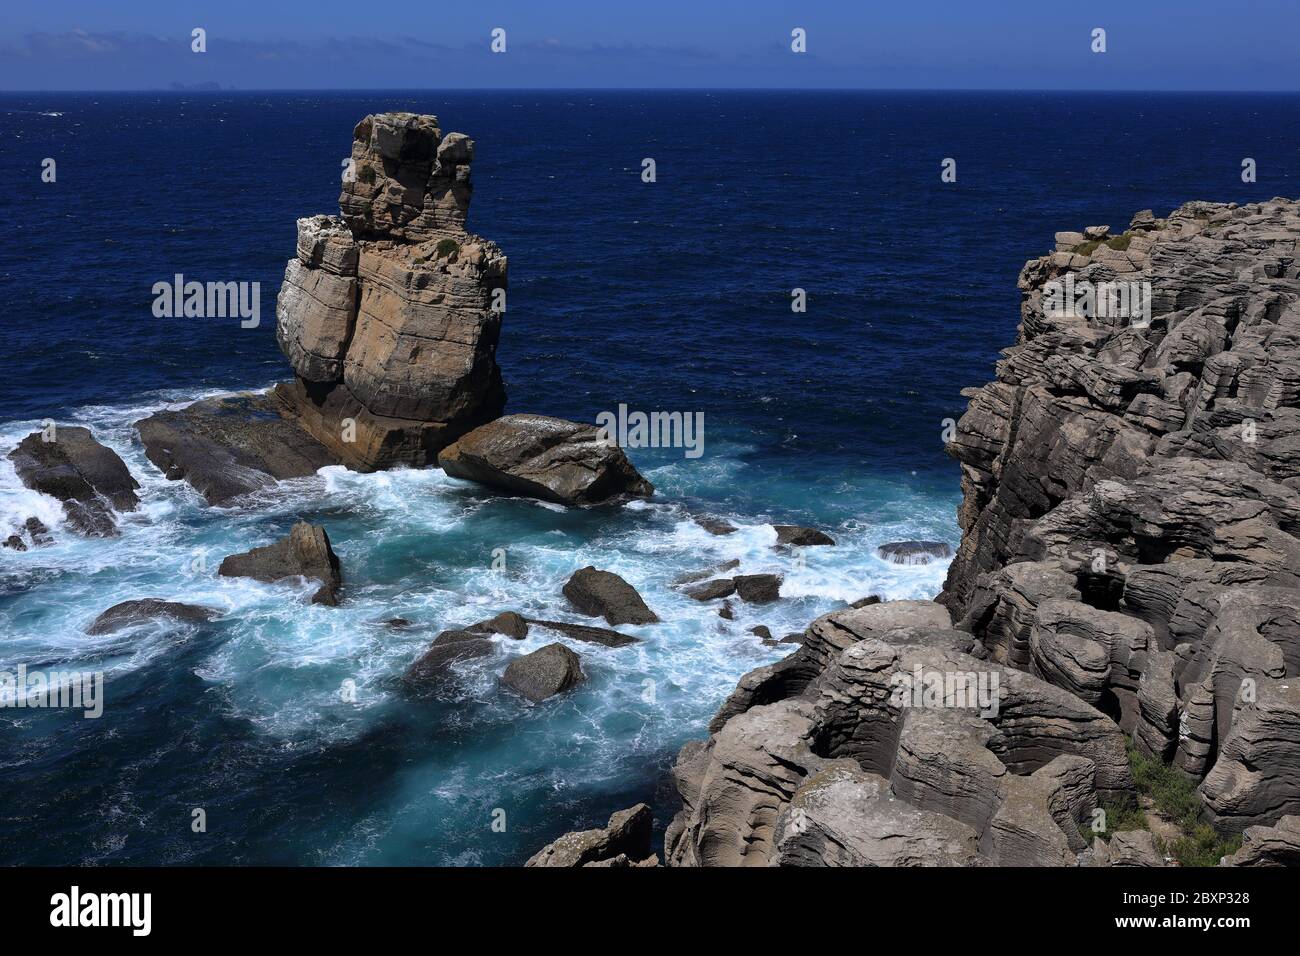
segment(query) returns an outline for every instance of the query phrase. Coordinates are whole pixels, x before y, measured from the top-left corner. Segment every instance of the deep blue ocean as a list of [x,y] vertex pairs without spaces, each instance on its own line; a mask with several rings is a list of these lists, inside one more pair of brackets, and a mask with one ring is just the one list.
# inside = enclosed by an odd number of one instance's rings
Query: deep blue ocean
[[[745,671],[784,655],[748,632],[762,623],[778,636],[869,592],[899,599],[937,594],[946,568],[887,565],[873,551],[883,541],[925,537],[957,543],[958,467],[942,454],[941,423],[965,409],[960,389],[984,383],[1016,331],[1019,267],[1052,247],[1053,232],[1101,223],[1120,229],[1143,207],[1162,215],[1189,199],[1244,202],[1300,193],[1300,96],[1255,95],[569,91],[0,95],[0,344],[0,457],[44,420],[87,425],[125,458],[142,485],[142,506],[116,539],[86,541],[60,529],[58,504],[25,490],[0,458],[0,538],[33,513],[55,529],[54,547],[0,554],[0,665],[104,671],[105,715],[94,721],[68,711],[0,710],[0,863],[515,864],[565,830],[602,824],[610,812],[646,800],[664,823],[674,810],[664,773]],[[152,411],[207,395],[265,386],[288,376],[274,337],[274,300],[301,216],[336,212],[341,165],[360,117],[389,109],[432,113],[477,141],[470,229],[496,241],[510,257],[509,303],[498,357],[509,389],[509,408],[589,421],[614,407],[705,412],[705,454],[691,461],[672,449],[629,453],[659,489],[653,502],[593,513],[500,498],[431,470],[359,475],[333,468],[229,509],[207,508],[185,484],[167,482],[143,456],[131,424]],[[589,680],[573,693],[531,708],[496,688],[507,659],[551,640],[502,641],[495,656],[469,664],[448,699],[410,702],[391,683],[437,632],[509,610],[571,620],[559,587],[586,563],[616,571],[635,584],[665,622],[631,629],[643,642],[620,650],[577,644]],[[343,564],[348,599],[339,609],[307,605],[307,590],[215,576],[221,557],[280,537],[298,516],[326,525]],[[668,587],[675,575],[731,559],[786,575],[783,601],[723,619]],[[151,287],[177,273],[202,281],[260,281],[263,322],[154,318]],[[208,626],[153,625],[96,638],[83,630],[108,605],[146,595],[213,605],[225,615]],[[796,559],[771,548],[774,521],[818,525],[839,542]],[[728,517],[741,532],[711,537],[688,518],[701,511]],[[1244,157],[1257,160],[1258,183],[1240,181]],[[791,312],[791,289],[807,290],[807,312]],[[957,182],[940,182],[941,161],[957,160]],[[380,622],[399,614],[417,626],[396,632]],[[656,160],[657,182],[641,182],[643,158]],[[41,182],[43,159],[56,160],[57,182]],[[207,832],[191,830],[194,809],[206,811]],[[339,698],[344,681],[359,688],[355,703]]]

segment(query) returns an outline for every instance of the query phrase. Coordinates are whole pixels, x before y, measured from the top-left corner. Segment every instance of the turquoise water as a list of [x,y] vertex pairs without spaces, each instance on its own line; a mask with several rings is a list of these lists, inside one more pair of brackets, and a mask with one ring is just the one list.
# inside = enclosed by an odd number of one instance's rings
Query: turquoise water
[[[121,538],[89,541],[60,531],[58,505],[20,487],[7,460],[0,467],[0,519],[35,514],[56,530],[56,545],[24,554],[0,552],[5,594],[0,606],[0,659],[106,672],[106,716],[95,722],[64,712],[6,715],[7,763],[77,792],[50,841],[13,854],[16,861],[130,861],[495,864],[517,862],[554,835],[642,798],[667,811],[660,777],[681,744],[698,735],[741,674],[790,651],[766,646],[748,629],[762,623],[778,638],[825,612],[873,592],[889,598],[932,596],[941,584],[944,566],[898,567],[874,557],[875,545],[906,537],[954,539],[952,490],[916,479],[884,479],[861,473],[828,475],[815,507],[801,507],[808,489],[776,467],[748,462],[751,447],[714,435],[703,463],[664,450],[632,457],[661,492],[653,501],[590,512],[492,494],[435,470],[356,474],[337,467],[280,486],[231,509],[211,509],[183,483],[168,482],[145,459],[130,424],[164,402],[89,408],[71,414],[123,457],[142,483],[140,512],[123,517]],[[463,664],[441,700],[408,701],[392,683],[438,632],[514,609],[528,616],[581,622],[559,592],[569,574],[588,563],[619,573],[637,587],[663,623],[623,628],[641,643],[614,649],[573,642],[589,680],[570,694],[533,707],[497,688],[508,659],[561,638],[536,627],[524,642],[498,637],[495,655]],[[347,597],[338,609],[309,604],[314,585],[267,584],[215,575],[222,556],[277,539],[299,516],[326,526],[342,563]],[[764,607],[735,602],[732,622],[669,587],[676,575],[734,559],[744,573],[774,571],[785,575],[782,602]],[[224,616],[209,625],[153,624],[93,638],[83,628],[116,601],[152,596],[216,607]],[[836,537],[837,547],[778,553],[771,520],[812,520]],[[787,505],[767,513],[734,511],[724,501],[740,486]],[[712,536],[690,519],[686,502],[733,520],[739,532]],[[104,780],[79,790],[87,759],[104,760]],[[40,423],[5,424],[0,439],[7,448]],[[209,831],[189,832],[192,807],[206,809]],[[30,806],[15,811],[48,821],[49,812]],[[384,626],[392,616],[411,621],[409,629]],[[491,829],[504,810],[505,833]]]

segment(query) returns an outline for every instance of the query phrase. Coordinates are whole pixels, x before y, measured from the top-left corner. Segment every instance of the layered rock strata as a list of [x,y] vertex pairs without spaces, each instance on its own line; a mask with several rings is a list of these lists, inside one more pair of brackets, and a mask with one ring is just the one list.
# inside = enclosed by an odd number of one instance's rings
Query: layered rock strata
[[[813,621],[787,659],[748,673],[712,720],[709,739],[685,745],[671,774],[683,804],[664,836],[669,865],[1164,865],[1151,833],[1130,832],[1088,842],[1095,809],[1133,796],[1125,736],[1142,752],[1171,763],[1199,783],[1205,818],[1224,833],[1247,829],[1244,845],[1226,864],[1293,864],[1300,791],[1300,562],[1300,204],[1281,199],[1247,206],[1188,203],[1163,220],[1143,211],[1120,236],[1102,227],[1057,236],[1057,251],[1028,263],[1019,278],[1023,299],[1020,337],[998,364],[996,381],[965,393],[971,402],[948,447],[962,465],[961,543],[938,601],[863,604]],[[1076,287],[1100,289],[1106,308],[1071,298]]]
[[[1300,812],[1300,338],[1300,203],[1277,199],[1246,206],[1190,202],[1163,219],[1140,212],[1122,236],[1058,234],[1056,251],[1026,264],[1019,278],[1022,300],[1019,338],[998,363],[996,381],[966,393],[971,401],[947,449],[961,464],[964,499],[958,515],[964,534],[940,599],[994,661],[1029,671],[1093,704],[1115,719],[1141,750],[1175,765],[1199,783],[1207,820],[1226,833]],[[1091,311],[1079,308],[1079,289],[1099,291]],[[1125,296],[1139,308],[1113,309]],[[1142,307],[1143,284],[1149,284],[1149,307]]]
[[344,178],[339,217],[318,215],[299,220],[296,256],[289,261],[277,305],[277,337],[295,372],[295,380],[276,386],[277,395],[304,429],[348,466],[360,470],[433,464],[438,451],[467,431],[499,416],[504,406],[505,393],[495,355],[504,303],[508,260],[495,244],[466,230],[474,143],[461,133],[443,133],[435,117],[386,112],[364,118],[355,128],[351,158]]
[[822,616],[805,631],[802,646],[783,661],[748,674],[711,724],[711,738],[685,746],[672,773],[684,806],[665,833],[665,853],[670,865],[1071,865],[1087,845],[1082,832],[1099,802],[1132,788],[1122,733],[1112,720],[1080,699],[1029,674],[970,656],[971,635],[952,629],[945,610],[929,601],[897,601],[852,608]]

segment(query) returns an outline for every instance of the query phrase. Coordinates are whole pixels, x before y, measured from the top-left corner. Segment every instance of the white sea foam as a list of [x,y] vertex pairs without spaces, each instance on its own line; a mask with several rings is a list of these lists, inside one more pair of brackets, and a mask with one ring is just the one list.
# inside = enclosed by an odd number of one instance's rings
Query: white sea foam
[[[162,393],[129,407],[93,407],[70,416],[123,456],[141,484],[141,510],[122,517],[120,538],[83,540],[62,528],[59,503],[22,488],[9,462],[0,463],[0,517],[11,526],[34,514],[56,531],[57,545],[20,554],[0,550],[0,577],[10,595],[0,606],[0,661],[77,657],[116,650],[109,668],[137,668],[171,652],[193,627],[151,624],[95,639],[83,630],[104,609],[125,599],[157,597],[218,608],[220,638],[206,645],[194,673],[223,692],[231,712],[273,739],[310,741],[356,738],[401,703],[393,682],[441,629],[464,626],[508,609],[533,617],[602,624],[574,613],[559,591],[571,572],[588,564],[616,572],[635,585],[663,623],[620,629],[641,639],[637,645],[614,649],[577,642],[538,627],[523,642],[497,636],[495,654],[460,665],[462,693],[535,742],[549,769],[512,767],[510,774],[545,773],[561,789],[609,785],[626,766],[698,734],[742,673],[789,653],[789,645],[765,646],[749,629],[762,624],[776,637],[802,629],[816,616],[873,593],[888,599],[932,597],[941,587],[947,561],[909,568],[876,558],[875,547],[890,540],[952,535],[951,500],[916,500],[913,518],[894,522],[845,522],[829,528],[836,546],[778,550],[772,521],[712,507],[739,530],[719,537],[702,529],[666,489],[683,489],[703,500],[728,490],[749,465],[734,459],[679,462],[650,470],[664,497],[598,514],[494,496],[433,469],[360,474],[337,467],[266,490],[230,509],[209,508],[185,483],[167,481],[143,455],[131,424],[151,411],[195,397]],[[327,527],[341,559],[347,590],[340,608],[310,605],[311,582],[262,583],[215,574],[222,557],[275,540],[300,514]],[[497,682],[509,658],[559,640],[579,652],[588,680],[576,693],[533,707],[501,691]],[[733,599],[734,621],[670,586],[675,577],[735,559],[739,572],[783,574],[782,601],[761,607]],[[0,441],[7,449],[41,423],[0,425]],[[462,755],[468,766],[503,769],[487,755]],[[401,630],[382,623],[399,615],[415,625]],[[348,681],[357,690],[355,703],[339,693]],[[493,570],[493,554],[501,548],[506,567]]]

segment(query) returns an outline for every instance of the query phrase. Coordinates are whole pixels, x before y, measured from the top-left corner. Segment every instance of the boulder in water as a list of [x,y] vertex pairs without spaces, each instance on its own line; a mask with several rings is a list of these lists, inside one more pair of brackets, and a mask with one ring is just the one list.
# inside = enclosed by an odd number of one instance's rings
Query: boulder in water
[[339,602],[338,592],[342,585],[340,563],[331,546],[328,535],[322,527],[299,521],[293,527],[289,535],[273,544],[253,549],[247,552],[226,557],[219,566],[218,575],[230,577],[249,577],[266,583],[299,576],[320,581],[322,585],[312,597],[312,603],[334,606]]
[[506,416],[476,429],[441,451],[437,461],[449,475],[482,483],[506,492],[572,506],[596,505],[652,495],[654,487],[638,473],[620,447],[602,440],[596,427],[539,415],[519,414]]
[[401,682],[405,689],[417,694],[426,693],[439,687],[443,678],[447,676],[451,665],[463,661],[490,655],[494,650],[494,643],[479,633],[464,630],[447,630],[438,635],[423,654],[406,670]]
[[510,662],[501,680],[502,684],[535,704],[548,698],[572,688],[586,678],[581,669],[579,656],[564,645],[556,642],[514,659]]
[[875,551],[878,557],[891,563],[901,565],[927,565],[953,556],[953,549],[947,543],[938,541],[898,541],[880,545]]
[[729,521],[719,517],[707,515],[693,515],[692,520],[703,529],[711,534],[718,536],[730,535],[738,531],[737,527]]
[[736,592],[741,599],[749,603],[769,603],[778,599],[780,586],[783,580],[781,575],[766,573],[764,574],[740,575],[732,579],[735,585]]
[[26,487],[62,501],[68,524],[77,532],[90,537],[109,537],[118,534],[113,513],[135,511],[139,501],[136,491],[139,486],[122,460],[114,451],[96,441],[88,429],[78,426],[58,426],[47,432],[34,432],[24,438],[8,457],[13,462],[16,474]]
[[807,546],[830,546],[835,544],[834,539],[820,530],[812,528],[790,525],[774,525],[777,535],[777,541],[778,545]]
[[472,625],[465,629],[473,633],[500,634],[516,639],[521,640],[527,637],[529,629],[528,621],[516,612],[507,611],[499,614],[490,619]]
[[170,601],[158,598],[146,598],[126,601],[112,606],[98,616],[86,630],[86,634],[97,635],[109,633],[143,622],[160,618],[166,618],[185,623],[205,623],[219,617],[221,612],[215,608]]
[[603,616],[608,623],[615,626],[623,624],[639,625],[659,622],[659,617],[650,610],[634,587],[617,574],[589,566],[574,572],[563,588],[563,593],[579,612],[592,616]]

